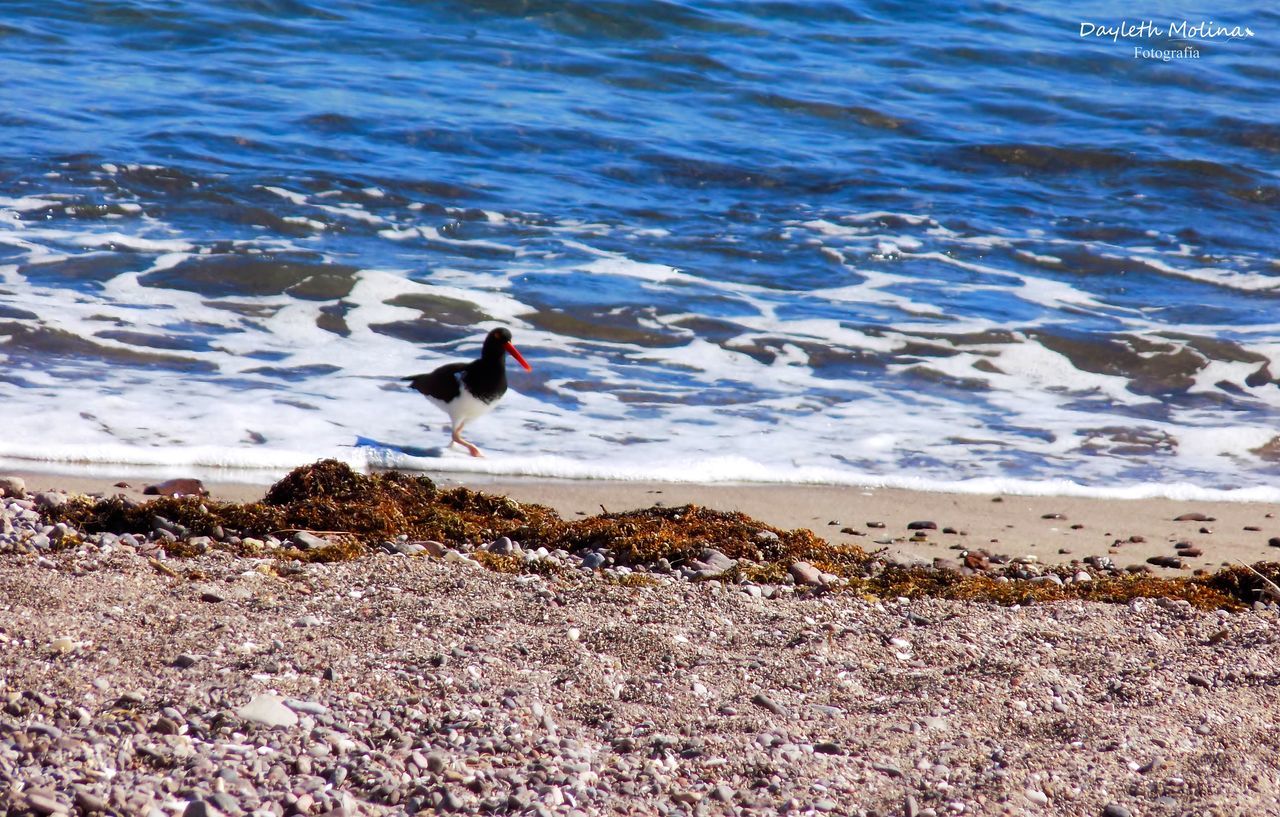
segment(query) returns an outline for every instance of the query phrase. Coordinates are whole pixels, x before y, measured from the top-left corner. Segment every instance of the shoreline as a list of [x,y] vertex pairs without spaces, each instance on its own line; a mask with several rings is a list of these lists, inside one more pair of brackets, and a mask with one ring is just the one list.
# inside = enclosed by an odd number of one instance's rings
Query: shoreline
[[[883,548],[889,557],[909,562],[955,561],[966,551],[980,550],[1017,559],[1031,557],[1045,565],[1070,564],[1092,556],[1111,558],[1117,566],[1148,565],[1147,559],[1180,555],[1174,545],[1185,542],[1184,568],[1150,567],[1160,575],[1187,575],[1193,570],[1212,571],[1229,564],[1277,560],[1280,550],[1268,543],[1280,539],[1280,522],[1271,503],[1157,499],[1102,499],[1071,496],[1036,496],[953,493],[904,489],[754,483],[705,485],[678,483],[562,479],[449,473],[429,476],[441,487],[465,487],[550,507],[566,519],[653,506],[694,504],[722,511],[737,511],[783,529],[807,528],[833,544],[855,544],[870,552]],[[121,494],[144,501],[143,487],[173,476],[171,469],[147,479],[131,468],[122,478],[61,472],[6,469],[2,473],[23,478],[30,492],[50,490],[103,495]],[[212,481],[204,483],[214,500],[248,502],[260,500],[270,485],[231,481]],[[907,529],[912,522],[932,522],[937,528],[918,532]],[[1206,520],[1175,521],[1184,514],[1202,514]]]

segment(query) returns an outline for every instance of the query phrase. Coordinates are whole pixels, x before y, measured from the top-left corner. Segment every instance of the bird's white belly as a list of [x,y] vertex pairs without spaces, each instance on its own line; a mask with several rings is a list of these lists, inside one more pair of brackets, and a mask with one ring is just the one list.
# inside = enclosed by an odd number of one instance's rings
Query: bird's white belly
[[491,403],[487,403],[476,398],[468,391],[463,389],[457,398],[447,403],[435,398],[427,398],[434,404],[442,409],[450,418],[452,423],[455,427],[468,422],[490,411],[493,407]]

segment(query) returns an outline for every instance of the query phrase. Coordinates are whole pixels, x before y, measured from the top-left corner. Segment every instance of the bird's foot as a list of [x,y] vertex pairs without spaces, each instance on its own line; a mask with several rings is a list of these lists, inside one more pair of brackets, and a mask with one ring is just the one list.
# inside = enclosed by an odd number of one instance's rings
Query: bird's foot
[[470,456],[480,458],[484,456],[478,447],[470,443],[459,436],[455,433],[452,437],[451,444],[456,443],[463,446],[467,449]]

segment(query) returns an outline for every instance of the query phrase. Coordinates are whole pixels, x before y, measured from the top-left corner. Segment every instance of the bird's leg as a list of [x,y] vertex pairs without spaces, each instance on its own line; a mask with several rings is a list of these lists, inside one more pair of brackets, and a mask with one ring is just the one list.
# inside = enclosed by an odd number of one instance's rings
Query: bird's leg
[[472,457],[483,457],[483,455],[478,447],[463,439],[460,435],[460,433],[464,424],[459,424],[453,427],[452,434],[452,441],[462,445],[466,447]]

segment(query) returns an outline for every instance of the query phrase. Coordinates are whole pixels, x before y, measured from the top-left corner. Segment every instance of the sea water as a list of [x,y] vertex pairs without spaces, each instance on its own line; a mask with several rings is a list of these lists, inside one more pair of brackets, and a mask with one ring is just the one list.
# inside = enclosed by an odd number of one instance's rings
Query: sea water
[[[884,484],[986,491],[1280,498],[1280,264],[1276,250],[1280,221],[1280,16],[1268,4],[1234,4],[1228,20],[1156,14],[1138,34],[1099,37],[1122,22],[1108,3],[716,2],[391,2],[34,0],[4,3],[0,28],[0,461],[9,466],[194,473],[228,468],[244,479],[269,480],[290,467],[329,455],[362,466],[583,478]],[[511,367],[511,390],[495,411],[467,428],[486,459],[449,449],[446,420],[400,378],[476,355],[485,330],[508,325],[534,372]]]

